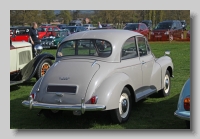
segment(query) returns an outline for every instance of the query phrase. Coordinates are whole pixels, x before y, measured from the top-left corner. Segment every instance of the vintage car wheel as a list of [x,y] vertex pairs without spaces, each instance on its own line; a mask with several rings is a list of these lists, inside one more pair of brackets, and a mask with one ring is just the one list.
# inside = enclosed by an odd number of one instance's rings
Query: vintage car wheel
[[50,59],[44,59],[39,66],[37,71],[36,72],[36,77],[37,81],[40,77],[44,76],[44,75],[46,72],[50,67],[53,63]]
[[63,111],[57,110],[53,110],[43,109],[42,114],[43,112],[43,115],[47,118],[56,118],[60,116],[61,116],[61,115]]
[[185,121],[186,125],[187,128],[190,129],[190,121]]
[[128,88],[125,87],[122,92],[120,96],[119,103],[119,107],[117,109],[111,110],[111,117],[114,123],[119,123],[117,124],[123,123],[127,121],[128,121],[128,120],[130,116],[132,105],[132,101],[131,94]]
[[164,83],[164,88],[161,90],[159,92],[162,97],[165,97],[170,95],[171,83],[170,74],[168,70],[166,70],[166,72],[163,83]]

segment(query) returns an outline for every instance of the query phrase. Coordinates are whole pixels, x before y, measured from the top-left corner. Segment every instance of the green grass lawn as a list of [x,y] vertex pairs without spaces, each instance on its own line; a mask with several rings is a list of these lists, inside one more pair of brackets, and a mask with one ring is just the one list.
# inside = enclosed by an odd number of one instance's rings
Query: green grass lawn
[[[64,111],[61,117],[57,119],[46,119],[43,115],[37,116],[38,111],[40,110],[36,109],[29,110],[29,108],[23,107],[21,104],[22,101],[28,98],[30,92],[35,82],[34,78],[29,82],[25,83],[15,86],[10,87],[10,128],[13,129],[186,129],[185,122],[174,116],[174,111],[176,110],[178,98],[182,88],[185,82],[190,76],[190,42],[150,42],[151,48],[156,57],[163,56],[166,49],[171,51],[170,57],[172,58],[174,65],[174,78],[172,78],[171,83],[172,83],[170,96],[163,98],[159,98],[156,94],[151,96],[146,99],[134,104],[131,116],[128,122],[120,125],[116,124],[112,124],[111,119],[108,112],[87,112],[81,116],[74,116],[71,111]],[[44,52],[48,52],[55,55],[56,49],[52,50],[44,50]]]

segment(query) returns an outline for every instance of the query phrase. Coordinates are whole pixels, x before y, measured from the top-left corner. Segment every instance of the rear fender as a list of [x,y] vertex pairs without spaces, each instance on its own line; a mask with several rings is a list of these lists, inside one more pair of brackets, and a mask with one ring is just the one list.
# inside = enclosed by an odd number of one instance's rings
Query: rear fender
[[34,77],[35,74],[39,66],[44,59],[48,59],[55,60],[55,58],[52,54],[44,53],[42,54],[41,54],[32,59],[25,67],[21,70],[22,80],[27,81],[31,79],[33,77]]
[[119,104],[119,99],[123,89],[126,85],[131,84],[131,81],[129,77],[124,73],[116,73],[114,74],[103,81],[100,86],[96,89],[94,94],[93,95],[93,96],[97,95],[98,97],[98,99],[97,104],[101,104],[106,106],[106,110],[114,109],[118,108]]
[[164,86],[163,82],[166,72],[167,69],[170,73],[170,76],[173,77],[173,71],[174,67],[172,61],[172,59],[171,58],[167,56],[164,56],[159,58],[155,61],[161,66],[161,83],[162,81],[161,86],[162,84],[161,88],[165,87]]

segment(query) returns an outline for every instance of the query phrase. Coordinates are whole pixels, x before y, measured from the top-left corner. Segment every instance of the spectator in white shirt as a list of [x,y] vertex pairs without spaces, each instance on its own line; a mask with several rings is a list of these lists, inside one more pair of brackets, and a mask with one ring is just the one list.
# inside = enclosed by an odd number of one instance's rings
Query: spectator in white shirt
[[100,22],[98,22],[98,27],[101,28],[102,28],[102,24],[101,26]]

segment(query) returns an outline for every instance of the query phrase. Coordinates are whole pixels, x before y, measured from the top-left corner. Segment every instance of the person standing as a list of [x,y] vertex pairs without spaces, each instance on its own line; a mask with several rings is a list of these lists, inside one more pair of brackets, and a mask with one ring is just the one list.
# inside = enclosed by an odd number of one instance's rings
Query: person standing
[[31,45],[32,43],[32,47],[33,57],[35,57],[35,53],[33,52],[35,52],[34,47],[39,44],[40,44],[40,41],[38,37],[39,35],[38,36],[37,24],[38,23],[34,22],[32,24],[32,28],[31,26],[29,34],[30,38],[29,36],[30,40]]
[[102,24],[101,26],[100,22],[98,22],[98,27],[101,28],[102,28]]

